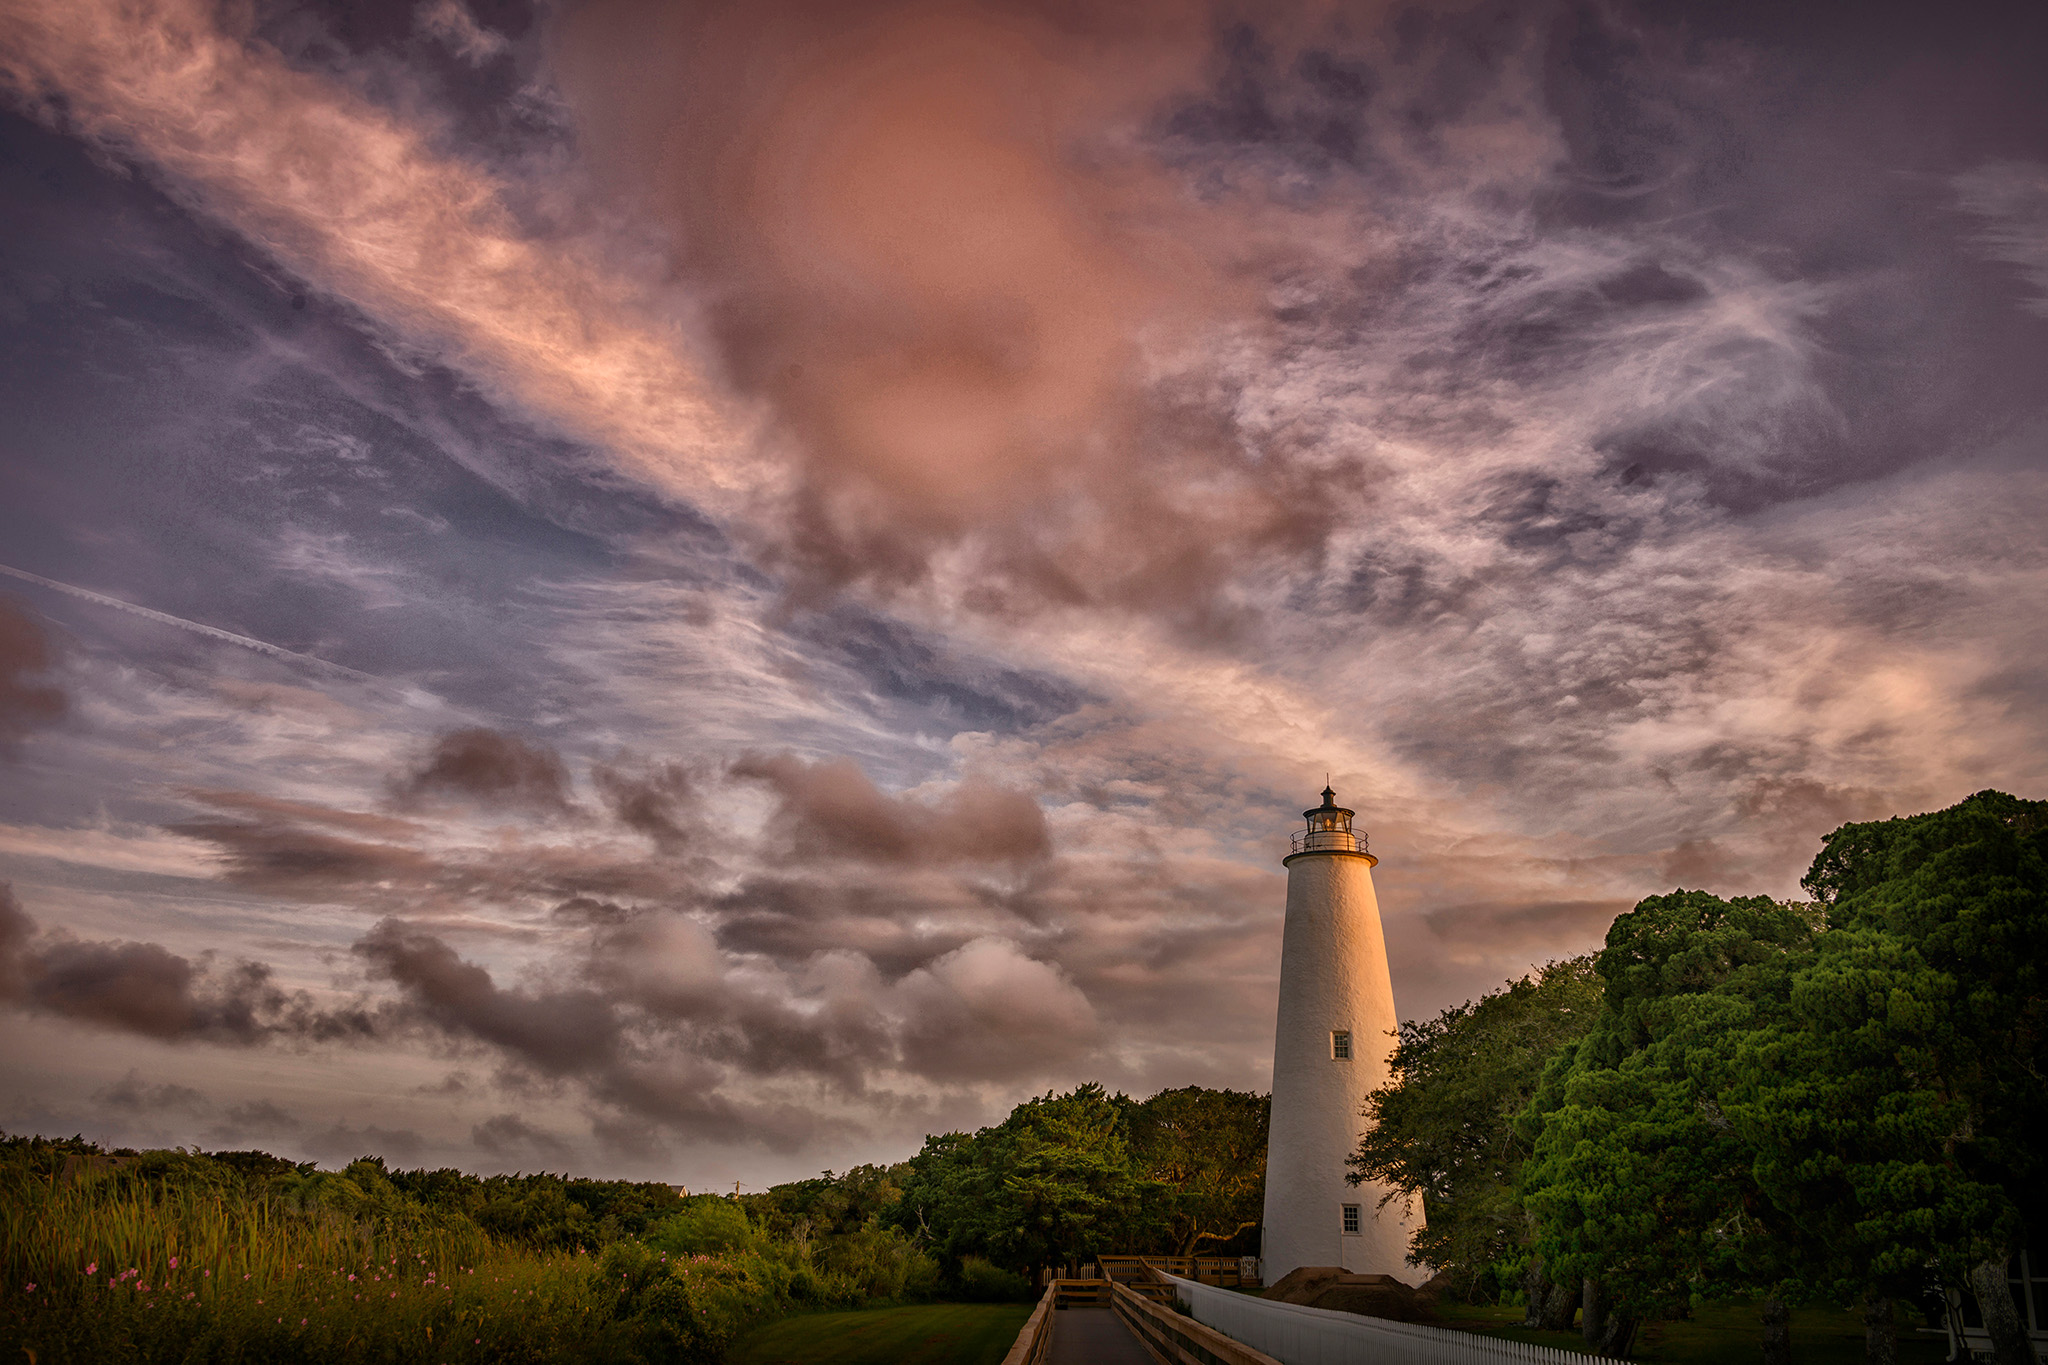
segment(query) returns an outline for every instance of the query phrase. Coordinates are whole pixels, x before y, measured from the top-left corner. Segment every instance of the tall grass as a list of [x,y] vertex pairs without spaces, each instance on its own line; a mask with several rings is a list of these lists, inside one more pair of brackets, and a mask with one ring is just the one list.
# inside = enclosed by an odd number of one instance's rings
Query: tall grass
[[[480,1179],[452,1171],[391,1173],[373,1157],[327,1173],[259,1153],[156,1152],[107,1154],[88,1142],[0,1137],[0,1360],[60,1365],[70,1362],[365,1362],[611,1362],[715,1362],[741,1331],[783,1312],[925,1297],[937,1289],[938,1267],[901,1233],[861,1217],[827,1236],[792,1238],[754,1224],[739,1204],[711,1197],[679,1200],[668,1187],[540,1176]],[[495,1237],[477,1219],[510,1232]]]
[[42,1362],[359,1360],[550,1361],[638,1355],[602,1349],[619,1334],[614,1303],[594,1285],[596,1263],[590,1256],[540,1256],[498,1246],[474,1227],[417,1225],[267,1197],[249,1198],[97,1173],[12,1184],[4,1203],[5,1291],[0,1300],[0,1337],[12,1358]]
[[252,1193],[211,1178],[203,1158],[178,1163],[179,1153],[162,1156],[154,1170],[11,1160],[0,1166],[0,1357],[49,1365],[71,1362],[521,1362],[714,1360],[739,1329],[790,1301],[790,1281],[757,1255],[666,1257],[636,1242],[618,1242],[600,1252],[534,1252],[494,1240],[463,1217],[399,1203],[379,1206],[352,1181],[330,1175],[287,1181]]

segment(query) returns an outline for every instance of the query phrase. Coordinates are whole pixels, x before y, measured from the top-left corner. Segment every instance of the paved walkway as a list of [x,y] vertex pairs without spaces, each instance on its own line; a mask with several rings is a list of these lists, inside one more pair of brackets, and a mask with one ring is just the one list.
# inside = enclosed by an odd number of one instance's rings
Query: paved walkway
[[1072,1307],[1055,1312],[1050,1359],[1053,1365],[1152,1365],[1151,1358],[1123,1322],[1107,1307]]

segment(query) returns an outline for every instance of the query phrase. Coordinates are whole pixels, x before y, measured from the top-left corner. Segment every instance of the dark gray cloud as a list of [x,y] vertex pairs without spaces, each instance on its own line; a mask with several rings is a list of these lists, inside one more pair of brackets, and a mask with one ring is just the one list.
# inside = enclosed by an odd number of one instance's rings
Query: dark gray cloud
[[139,1072],[131,1069],[122,1079],[98,1090],[93,1096],[94,1101],[111,1109],[136,1113],[203,1114],[213,1107],[203,1093],[191,1087],[169,1082],[151,1084],[143,1080]]
[[210,843],[220,850],[226,875],[255,889],[317,893],[345,886],[422,880],[435,870],[435,862],[413,849],[313,830],[282,820],[185,820],[168,826],[175,833]]
[[846,857],[868,862],[937,864],[1026,862],[1048,856],[1052,847],[1042,810],[1028,795],[1001,787],[985,779],[970,778],[943,797],[929,802],[885,795],[850,759],[808,763],[792,755],[749,755],[731,765],[732,777],[761,782],[777,793],[781,806],[765,832],[772,845],[792,858]]
[[430,750],[395,785],[395,795],[402,805],[429,799],[451,799],[471,802],[487,807],[556,815],[568,812],[567,773],[558,754],[548,747],[481,726],[448,732],[437,739]]
[[661,852],[680,853],[691,843],[692,827],[699,822],[698,795],[688,773],[680,764],[669,763],[633,770],[623,766],[593,765],[591,777],[613,818],[650,839]]
[[62,932],[40,933],[7,884],[0,884],[0,1002],[105,1029],[170,1042],[203,1042],[247,1046],[282,1035],[324,1042],[366,1037],[373,1031],[369,1017],[358,1011],[325,1012],[316,1010],[304,992],[288,993],[275,986],[269,965],[245,959],[224,967],[210,960],[195,962],[154,942],[81,940]]
[[609,1001],[587,990],[529,992],[500,988],[485,968],[462,960],[446,943],[431,934],[394,920],[385,920],[353,948],[375,973],[398,987],[405,1002],[427,1020],[455,1037],[470,1037],[502,1047],[522,1061],[552,1076],[603,1066],[618,1056],[621,1025]]
[[574,1149],[569,1142],[534,1126],[512,1113],[502,1113],[490,1118],[472,1128],[472,1140],[479,1151],[504,1161],[528,1161],[565,1166],[571,1161]]

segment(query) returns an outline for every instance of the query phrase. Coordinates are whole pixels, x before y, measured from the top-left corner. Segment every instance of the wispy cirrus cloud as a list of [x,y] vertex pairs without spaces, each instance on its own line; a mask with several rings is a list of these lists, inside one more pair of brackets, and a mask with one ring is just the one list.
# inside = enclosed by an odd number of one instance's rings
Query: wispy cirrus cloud
[[2048,166],[2038,162],[1993,162],[1956,175],[1954,182],[1961,206],[1985,221],[1979,237],[1992,258],[2018,266],[2037,291],[2028,308],[2037,313],[2048,314]]
[[648,306],[645,281],[607,266],[593,236],[538,233],[515,212],[509,185],[485,166],[449,153],[436,129],[415,124],[328,73],[294,66],[224,9],[190,0],[154,0],[143,6],[49,4],[12,7],[0,22],[0,73],[19,105],[159,174],[173,194],[236,231],[301,280],[362,310],[399,344],[454,366],[507,405],[584,439],[600,441],[650,475],[705,497],[752,482],[753,475],[730,458],[731,429],[694,364],[680,319]]

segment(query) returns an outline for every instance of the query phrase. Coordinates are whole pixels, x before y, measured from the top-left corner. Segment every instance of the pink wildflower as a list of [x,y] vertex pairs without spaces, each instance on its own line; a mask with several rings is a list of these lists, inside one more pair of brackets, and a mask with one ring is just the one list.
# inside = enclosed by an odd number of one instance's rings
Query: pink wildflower
[[203,1277],[210,1277],[211,1273],[210,1268],[203,1270]]
[[174,1257],[169,1258],[169,1268],[174,1269],[178,1267],[179,1261],[178,1257],[172,1256]]
[[88,1275],[96,1274],[99,1265],[95,1261],[88,1264],[85,1271]]
[[37,1287],[34,1282],[26,1283],[25,1292],[33,1293]]

